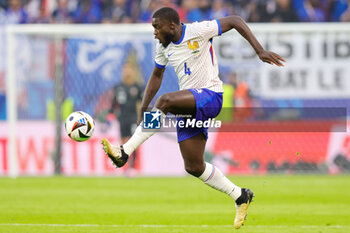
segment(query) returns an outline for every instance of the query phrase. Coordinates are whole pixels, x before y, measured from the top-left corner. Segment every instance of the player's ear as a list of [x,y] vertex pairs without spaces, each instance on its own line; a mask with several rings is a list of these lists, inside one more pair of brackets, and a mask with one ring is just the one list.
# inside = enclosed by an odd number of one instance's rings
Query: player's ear
[[176,26],[177,25],[173,22],[170,22],[169,24],[169,28],[172,30],[174,30]]

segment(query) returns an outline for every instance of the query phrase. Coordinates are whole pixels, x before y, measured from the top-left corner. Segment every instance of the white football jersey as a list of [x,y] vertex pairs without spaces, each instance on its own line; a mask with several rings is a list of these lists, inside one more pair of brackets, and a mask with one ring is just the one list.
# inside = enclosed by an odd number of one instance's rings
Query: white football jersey
[[209,21],[197,22],[191,24],[183,25],[183,30],[181,38],[178,42],[172,42],[165,48],[158,42],[156,47],[155,64],[159,68],[164,68],[169,62],[173,66],[178,77],[180,90],[195,88],[205,88],[217,92],[223,92],[222,82],[218,75],[218,65],[212,44],[212,38],[215,36],[221,35],[221,29],[220,22],[216,20]]

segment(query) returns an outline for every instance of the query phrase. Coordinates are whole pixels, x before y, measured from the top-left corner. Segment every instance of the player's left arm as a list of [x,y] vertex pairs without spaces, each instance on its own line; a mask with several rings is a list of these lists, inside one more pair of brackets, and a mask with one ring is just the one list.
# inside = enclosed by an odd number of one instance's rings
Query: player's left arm
[[278,66],[283,66],[283,62],[281,61],[286,62],[281,56],[273,52],[269,51],[267,51],[263,48],[254,35],[251,31],[246,22],[240,17],[235,15],[232,15],[227,17],[219,19],[220,24],[222,33],[226,32],[234,28],[235,29],[248,41],[255,51],[256,53],[262,61],[270,64],[274,64]]

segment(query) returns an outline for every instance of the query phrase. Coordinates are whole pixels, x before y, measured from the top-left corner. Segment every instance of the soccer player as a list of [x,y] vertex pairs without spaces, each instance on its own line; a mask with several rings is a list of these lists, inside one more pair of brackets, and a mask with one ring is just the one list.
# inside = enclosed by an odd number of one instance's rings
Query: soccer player
[[[173,8],[165,7],[158,10],[153,14],[152,23],[155,38],[159,41],[156,48],[155,66],[152,74],[145,89],[141,105],[141,114],[147,108],[160,87],[166,65],[170,62],[175,69],[179,80],[180,90],[164,94],[158,98],[153,109],[163,118],[167,113],[178,114],[191,114],[198,120],[204,120],[215,117],[221,111],[223,90],[222,83],[218,76],[218,64],[212,46],[213,37],[218,36],[232,29],[236,29],[251,45],[260,59],[264,62],[282,67],[284,59],[276,53],[264,50],[250,30],[244,20],[238,16],[232,16],[210,21],[197,22],[185,25],[180,22],[178,13]],[[236,213],[233,226],[238,229],[242,226],[246,216],[248,207],[253,197],[253,192],[249,189],[239,187],[226,178],[218,168],[209,163],[205,162],[203,156],[207,138],[207,128],[178,128],[178,140],[186,172],[200,179],[206,184],[229,195],[236,203]],[[131,138],[121,146],[112,145],[107,139],[102,140],[103,149],[117,167],[121,167],[126,163],[129,156],[137,147],[155,133],[143,130],[140,124]],[[138,123],[142,123],[140,118]]]
[[[142,98],[142,90],[140,86],[136,82],[136,67],[130,61],[124,64],[122,71],[122,82],[113,88],[113,96],[112,103],[111,107],[109,111],[112,115],[114,113],[120,124],[120,128],[121,140],[122,144],[126,143],[129,138],[131,137],[137,126],[137,105],[141,102]],[[134,151],[133,155],[129,164],[130,172],[134,169],[136,157],[136,151]],[[128,171],[127,170],[126,174],[130,173]]]

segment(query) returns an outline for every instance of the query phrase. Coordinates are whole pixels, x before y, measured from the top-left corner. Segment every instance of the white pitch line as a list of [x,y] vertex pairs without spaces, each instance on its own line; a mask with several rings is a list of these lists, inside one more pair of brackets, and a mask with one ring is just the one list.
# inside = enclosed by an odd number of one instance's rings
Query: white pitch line
[[[129,225],[117,225],[83,224],[48,224],[14,223],[0,223],[0,226],[34,226],[41,227],[39,226],[52,227],[110,227],[114,228],[127,227],[153,228],[164,228],[168,227],[179,228],[190,228],[188,227],[197,228],[209,228],[213,227],[218,228],[222,227],[227,228],[233,228],[233,225],[159,225],[151,224]],[[243,227],[247,228],[245,227],[252,228],[284,228],[294,227],[306,228],[350,228],[350,225],[331,225],[327,226],[321,225],[292,225],[294,226],[288,225],[249,225]]]
[[0,225],[7,226],[42,226],[63,227],[110,227],[114,228],[127,227],[131,227],[152,228],[159,228],[172,227],[176,228],[185,227],[183,228],[194,227],[206,228],[209,227],[233,227],[233,225],[161,225],[149,224],[131,225],[133,224],[125,225],[115,225],[85,224],[33,224],[27,223],[29,224],[23,223],[0,223]]

